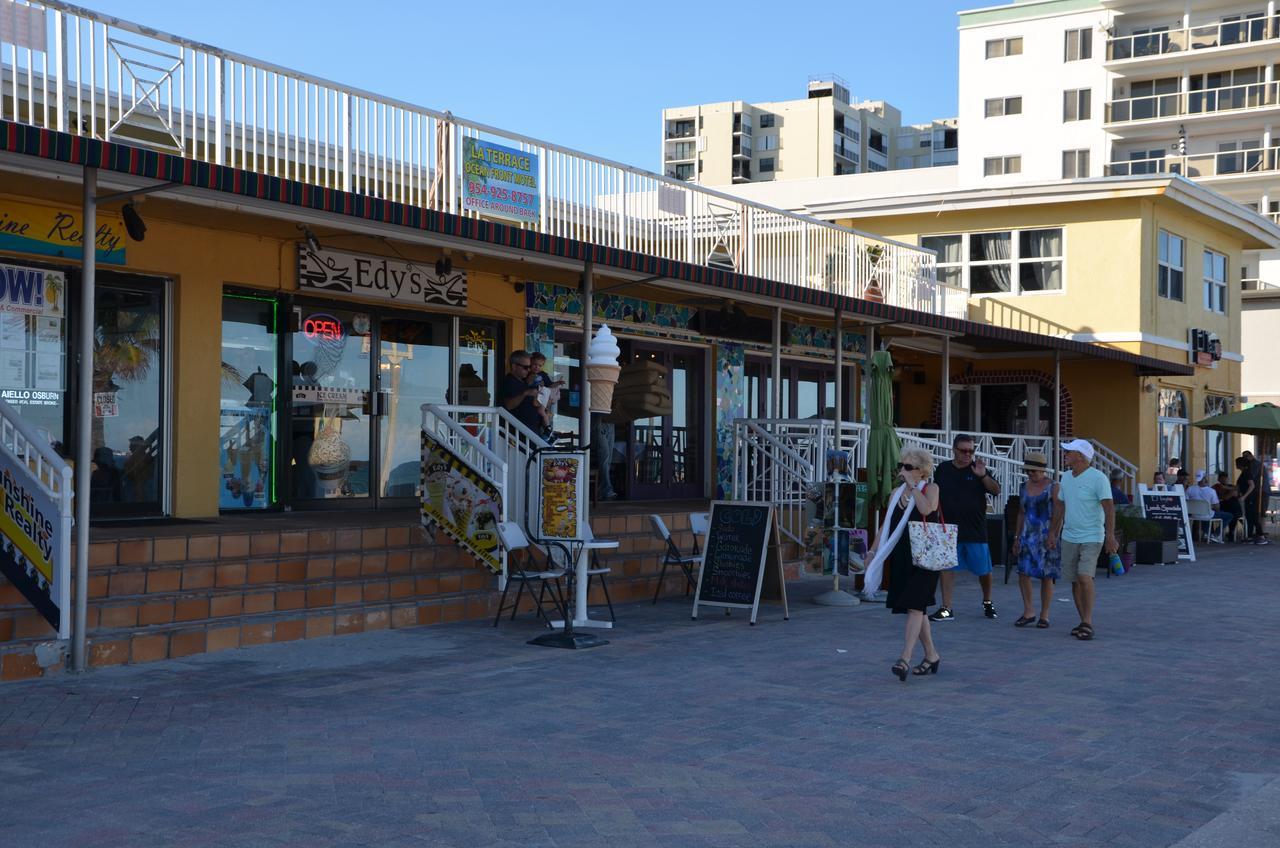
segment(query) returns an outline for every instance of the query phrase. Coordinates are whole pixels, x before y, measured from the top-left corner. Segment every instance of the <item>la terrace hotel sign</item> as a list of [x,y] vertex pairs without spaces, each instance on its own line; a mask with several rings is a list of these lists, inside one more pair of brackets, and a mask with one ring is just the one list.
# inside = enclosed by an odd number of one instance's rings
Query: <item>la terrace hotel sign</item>
[[316,251],[303,242],[298,249],[299,289],[332,295],[374,298],[408,306],[435,306],[465,308],[468,302],[467,271],[451,269],[441,275],[431,264],[324,249]]

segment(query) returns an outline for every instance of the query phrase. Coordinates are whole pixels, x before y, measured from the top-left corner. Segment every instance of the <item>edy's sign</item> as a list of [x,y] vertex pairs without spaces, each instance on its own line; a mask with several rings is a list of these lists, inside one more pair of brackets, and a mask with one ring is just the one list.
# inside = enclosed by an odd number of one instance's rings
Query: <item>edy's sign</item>
[[426,305],[465,308],[467,304],[467,273],[451,269],[446,275],[438,275],[433,265],[324,249],[314,252],[304,243],[298,247],[299,289],[338,295],[367,297],[391,301],[400,305]]
[[[81,213],[0,198],[0,249],[19,252],[69,258],[81,258],[83,233]],[[98,211],[95,241],[97,262],[113,264],[125,264],[125,229],[119,217]]]

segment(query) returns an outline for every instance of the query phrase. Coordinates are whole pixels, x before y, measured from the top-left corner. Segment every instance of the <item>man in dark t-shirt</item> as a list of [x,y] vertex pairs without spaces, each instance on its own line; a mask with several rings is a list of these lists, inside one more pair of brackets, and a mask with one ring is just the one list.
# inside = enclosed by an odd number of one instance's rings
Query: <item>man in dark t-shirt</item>
[[510,370],[502,379],[499,395],[500,403],[519,421],[536,434],[540,434],[543,426],[542,418],[533,400],[539,389],[528,382],[531,366],[530,354],[522,349],[511,353],[509,359]]
[[952,602],[956,571],[964,569],[978,575],[983,594],[983,610],[986,617],[996,619],[997,614],[992,601],[992,563],[987,538],[987,494],[999,495],[1000,485],[989,473],[982,458],[976,458],[976,447],[972,436],[958,435],[953,440],[954,460],[939,464],[934,474],[934,482],[939,486],[941,510],[944,522],[957,525],[958,533],[957,545],[958,565],[948,571],[941,572],[942,606],[929,617],[932,622],[953,619]]

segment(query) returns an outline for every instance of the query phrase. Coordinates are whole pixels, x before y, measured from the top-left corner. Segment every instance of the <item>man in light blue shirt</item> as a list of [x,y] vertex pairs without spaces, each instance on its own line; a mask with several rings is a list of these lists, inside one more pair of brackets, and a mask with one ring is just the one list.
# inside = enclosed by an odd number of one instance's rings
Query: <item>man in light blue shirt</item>
[[1071,581],[1073,598],[1081,621],[1070,633],[1078,639],[1086,641],[1094,637],[1092,618],[1095,595],[1094,579],[1098,559],[1103,548],[1110,554],[1119,550],[1114,533],[1114,505],[1110,482],[1106,475],[1091,466],[1094,455],[1092,444],[1083,439],[1074,439],[1063,444],[1065,472],[1060,481],[1051,525],[1046,541],[1046,547],[1051,549],[1061,543],[1061,575]]

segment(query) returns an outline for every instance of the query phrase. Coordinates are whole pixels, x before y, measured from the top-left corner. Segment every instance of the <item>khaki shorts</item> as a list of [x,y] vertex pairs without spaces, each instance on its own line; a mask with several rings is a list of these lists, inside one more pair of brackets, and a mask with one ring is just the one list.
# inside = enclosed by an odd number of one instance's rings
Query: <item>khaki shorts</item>
[[1078,576],[1093,578],[1096,574],[1098,560],[1103,546],[1103,542],[1079,543],[1060,541],[1061,555],[1061,578],[1068,582],[1075,582]]

